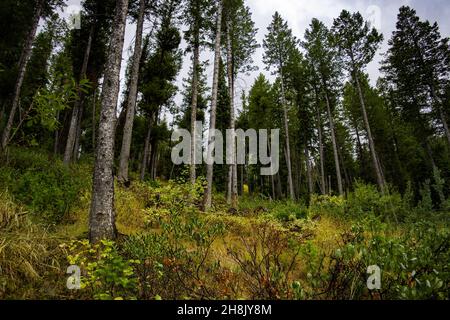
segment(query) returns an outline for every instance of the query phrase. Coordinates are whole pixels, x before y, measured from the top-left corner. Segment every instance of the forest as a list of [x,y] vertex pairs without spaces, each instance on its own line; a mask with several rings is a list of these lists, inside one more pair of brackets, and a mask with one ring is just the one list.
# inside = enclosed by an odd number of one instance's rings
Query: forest
[[[291,21],[275,10],[263,29],[258,28],[250,0],[82,0],[78,12],[64,15],[72,1],[54,0],[0,1],[0,300],[243,300],[450,300],[450,38],[441,33],[439,23],[422,18],[413,6],[397,6],[395,29],[383,34],[362,12],[343,10],[330,23],[313,17],[301,34],[295,34]],[[188,161],[179,165],[173,161],[180,131],[204,135],[199,139],[191,138],[182,154]],[[251,132],[276,132],[280,133],[258,141],[254,149],[267,156],[257,162],[252,155]],[[264,176],[263,171],[277,154],[279,169]],[[380,55],[379,78],[367,69]],[[233,132],[223,146],[213,132]],[[206,154],[215,161],[202,161],[202,150]],[[252,79],[244,89],[242,78]]]

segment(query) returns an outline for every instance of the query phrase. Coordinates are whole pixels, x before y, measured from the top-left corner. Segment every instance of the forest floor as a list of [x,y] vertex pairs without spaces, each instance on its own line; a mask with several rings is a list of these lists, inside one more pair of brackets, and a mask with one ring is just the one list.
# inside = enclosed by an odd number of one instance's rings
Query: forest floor
[[[265,200],[255,195],[241,196],[237,210],[230,210],[222,194],[214,194],[212,211],[204,213],[199,210],[203,189],[201,180],[194,187],[181,181],[133,183],[128,188],[117,184],[115,198],[118,239],[93,245],[87,241],[91,183],[91,167],[87,161],[69,168],[39,152],[30,152],[17,149],[0,169],[0,293],[0,299],[318,299],[448,299],[450,290],[450,242],[449,213],[410,206],[408,200],[396,194],[382,196],[371,186],[360,185],[347,198],[328,196],[312,196],[308,205],[294,202]],[[368,288],[368,266],[379,266],[382,287],[373,290]],[[67,289],[73,283],[66,271],[70,265],[80,267],[81,287],[75,290]]]

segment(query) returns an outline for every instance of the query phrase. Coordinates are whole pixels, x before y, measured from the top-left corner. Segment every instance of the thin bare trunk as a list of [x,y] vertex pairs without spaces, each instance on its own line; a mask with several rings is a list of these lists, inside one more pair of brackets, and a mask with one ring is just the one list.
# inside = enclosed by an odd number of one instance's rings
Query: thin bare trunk
[[[320,182],[321,192],[323,195],[326,194],[325,169],[324,171],[324,154],[323,139],[322,128],[322,124],[319,107],[318,106],[318,100],[317,102],[316,108],[317,118],[317,123],[319,142],[319,147],[320,167]],[[315,98],[318,99],[318,97]]]
[[191,114],[191,137],[192,135],[191,144],[191,151],[190,180],[191,184],[195,184],[196,180],[196,130],[198,96],[199,65],[200,47],[199,35],[199,29],[197,25],[195,29],[195,34],[193,58],[193,66],[192,89]]
[[[339,195],[343,195],[344,194],[343,190],[342,179],[339,160],[337,144],[335,133],[333,116],[332,115],[330,103],[329,99],[328,94],[329,93],[325,92],[326,103],[330,126],[331,135],[333,148],[336,171],[337,182]],[[329,186],[329,187],[331,191],[331,182]]]
[[[63,161],[66,166],[74,159],[72,157],[75,152],[74,149],[77,131],[79,116],[83,95],[78,85],[78,98],[75,102],[73,109],[67,138]],[[90,30],[88,41],[85,52],[82,66],[80,74],[80,81],[85,78],[91,49],[94,29],[93,25]]]
[[128,101],[124,126],[119,165],[118,180],[122,182],[128,181],[129,161],[133,128],[135,109],[137,97],[137,92],[139,76],[139,70],[142,52],[142,38],[146,0],[140,0],[139,9],[139,14],[137,22],[135,43],[132,66],[130,78],[130,83]]
[[282,67],[280,67],[281,89],[282,101],[283,107],[284,123],[286,139],[286,161],[288,172],[288,180],[289,192],[291,200],[295,200],[295,196],[292,177],[291,155],[290,144],[289,134],[288,117],[288,113],[285,94],[284,81],[283,76]]
[[114,177],[113,173],[114,151],[116,113],[119,88],[119,79],[121,66],[126,20],[128,9],[128,0],[117,0],[116,9],[107,61],[105,67],[105,72],[102,95],[100,120],[98,131],[98,141],[95,156],[95,160],[92,197],[89,226],[89,238],[91,242],[97,242],[104,238],[109,239],[114,239],[117,233],[115,222],[114,193]]
[[308,190],[309,194],[313,194],[314,193],[314,189],[312,177],[312,172],[310,159],[308,147],[306,145],[304,150],[305,154],[305,158],[306,164],[307,174]]
[[232,164],[230,164],[229,173],[229,203],[233,208],[237,208],[237,178],[236,149],[235,132],[234,134],[235,126],[235,119],[234,96],[234,75],[233,58],[233,54],[231,42],[231,25],[230,21],[227,21],[227,58],[228,80],[229,87],[230,105],[230,128],[232,132]]
[[84,105],[85,104],[81,103],[80,108],[78,115],[77,125],[75,138],[73,154],[73,161],[77,161],[79,156],[80,150],[80,144],[82,120],[84,111]]
[[144,145],[144,148],[142,160],[140,175],[140,180],[144,182],[146,172],[147,170],[147,166],[149,157],[150,149],[150,143],[152,124],[152,120],[150,117],[149,121],[149,125]]
[[92,150],[96,151],[95,150],[96,138],[96,90],[94,90],[93,96],[93,100],[92,119]]
[[[222,14],[223,5],[222,1],[219,1],[218,5],[217,22],[217,26],[215,44],[215,51],[214,72],[213,79],[212,98],[210,120],[210,134],[208,140],[208,148],[210,148],[214,138],[211,133],[215,130],[216,114],[217,103],[218,97],[218,78],[220,58],[221,38]],[[203,201],[203,210],[206,211],[210,209],[212,201],[213,172],[214,165],[211,161],[208,161],[207,168],[207,185]],[[208,153],[210,156],[211,154],[209,151]]]
[[16,112],[19,105],[22,86],[26,71],[28,63],[30,59],[32,52],[32,47],[33,43],[39,23],[43,6],[43,0],[39,0],[37,3],[34,14],[31,27],[25,42],[20,60],[19,59],[18,74],[17,79],[15,84],[14,93],[11,110],[9,114],[8,120],[5,127],[3,131],[0,148],[3,153],[10,141],[10,136]]
[[371,130],[364,99],[359,79],[357,72],[355,70],[354,76],[358,91],[362,110],[363,118],[365,124],[366,130],[368,136],[369,146],[371,152],[372,158],[373,163],[376,174],[377,182],[380,189],[381,193],[385,193],[385,182],[383,176],[384,176],[382,170],[376,150]]

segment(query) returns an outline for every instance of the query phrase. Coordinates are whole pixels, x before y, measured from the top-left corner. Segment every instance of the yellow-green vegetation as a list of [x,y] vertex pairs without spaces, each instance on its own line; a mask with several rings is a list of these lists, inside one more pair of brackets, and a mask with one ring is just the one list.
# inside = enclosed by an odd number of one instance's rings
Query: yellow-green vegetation
[[[359,184],[347,198],[330,196],[313,196],[308,205],[294,202],[272,202],[248,195],[241,197],[238,210],[229,210],[222,195],[215,195],[213,211],[202,213],[199,209],[203,192],[203,181],[199,180],[195,186],[179,181],[143,183],[134,182],[128,188],[116,183],[116,223],[119,234],[117,242],[105,241],[92,245],[87,239],[90,197],[89,166],[82,164],[67,168],[36,153],[28,155],[17,152],[7,165],[0,167],[0,175],[14,178],[2,180],[0,192],[0,298],[41,299],[337,299],[449,299],[450,274],[448,263],[450,255],[449,212],[424,212],[423,207],[413,208],[405,198],[395,193],[382,196],[373,187]],[[369,291],[366,286],[367,266],[378,265],[382,271],[382,290]],[[63,192],[54,192],[51,201],[67,203],[64,209],[37,202],[35,188],[39,188],[42,196],[60,188],[69,190],[70,198]],[[68,290],[66,285],[69,275],[66,271],[69,265],[77,265],[81,271],[81,290]],[[53,171],[54,180],[40,180],[42,170]],[[17,189],[13,184],[25,186]]]

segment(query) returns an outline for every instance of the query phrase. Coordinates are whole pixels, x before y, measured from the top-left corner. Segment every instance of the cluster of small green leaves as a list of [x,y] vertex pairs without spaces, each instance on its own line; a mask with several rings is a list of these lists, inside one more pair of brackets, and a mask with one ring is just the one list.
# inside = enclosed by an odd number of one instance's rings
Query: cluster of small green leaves
[[[418,223],[411,226],[404,235],[397,237],[388,235],[388,224],[384,224],[376,218],[370,218],[353,226],[350,231],[342,235],[343,244],[333,252],[325,253],[310,243],[304,248],[308,270],[306,283],[295,282],[293,286],[296,290],[298,298],[309,298],[346,299],[449,299],[450,275],[448,263],[450,256],[450,233],[445,229],[441,229],[431,223]],[[377,265],[381,270],[381,290],[369,291],[367,287],[367,267]]]
[[137,284],[137,280],[135,276],[134,267],[141,262],[138,260],[126,260],[120,255],[115,243],[111,241],[103,240],[96,244],[90,244],[88,240],[82,240],[80,241],[73,241],[68,244],[62,244],[61,246],[67,249],[67,260],[70,265],[75,265],[80,267],[82,273],[81,280],[81,289],[83,293],[87,291],[96,299],[103,300],[110,300],[135,299]]
[[[79,99],[79,93],[87,93],[89,88],[91,87],[89,80],[83,79],[77,84],[74,78],[65,80],[65,83],[57,90],[42,89],[38,91],[33,98],[34,114],[29,117],[26,125],[30,127],[37,125],[39,125],[48,130],[53,131],[57,129],[59,125],[58,117],[58,113],[67,108]],[[58,78],[63,78],[63,76],[58,76]]]

